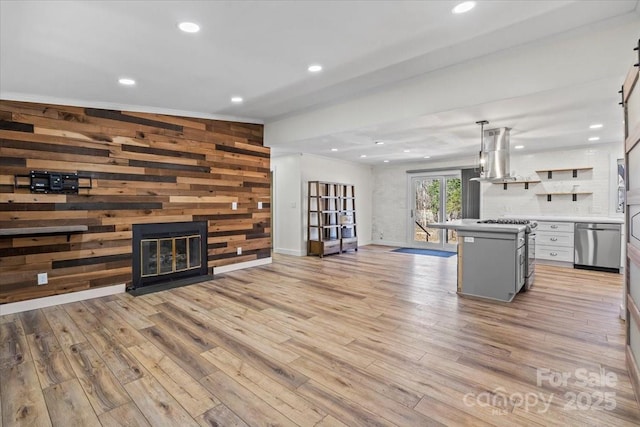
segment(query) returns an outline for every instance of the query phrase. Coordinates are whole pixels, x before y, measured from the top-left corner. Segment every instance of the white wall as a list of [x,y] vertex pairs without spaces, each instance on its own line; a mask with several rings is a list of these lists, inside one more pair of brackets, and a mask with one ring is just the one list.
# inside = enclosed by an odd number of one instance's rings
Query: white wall
[[359,246],[371,243],[372,194],[373,184],[372,168],[366,165],[307,154],[294,154],[288,156],[272,158],[271,164],[274,175],[274,252],[301,256],[306,255],[306,241],[307,237],[306,222],[308,181],[316,180],[351,184],[355,185],[357,230]]
[[271,159],[271,168],[273,172],[273,204],[272,208],[273,226],[273,252],[294,255],[301,255],[301,248],[298,234],[298,230],[302,227],[301,222],[302,215],[301,210],[301,154],[296,154],[283,157],[276,157]]
[[[622,219],[622,214],[615,214],[617,192],[613,190],[617,187],[617,158],[623,158],[623,143],[617,143],[570,150],[541,152],[525,155],[518,155],[516,151],[511,153],[511,170],[516,176],[535,179],[540,178],[542,182],[538,184],[530,184],[529,190],[525,190],[523,184],[510,184],[507,190],[503,190],[503,185],[482,183],[482,202],[481,217],[492,218],[511,214],[516,215],[552,215],[575,216],[618,216]],[[576,203],[572,201],[571,196],[552,196],[552,201],[548,202],[546,196],[539,196],[535,193],[570,191],[574,185],[578,185],[578,191],[593,192],[593,195],[578,195]],[[575,167],[593,167],[593,171],[578,171],[578,178],[572,178],[572,172],[553,173],[553,179],[548,180],[545,173],[536,174],[536,170]]]
[[407,171],[412,170],[449,168],[453,169],[471,166],[477,162],[477,157],[470,157],[438,162],[426,162],[393,164],[378,166],[373,169],[373,202],[372,235],[373,243],[386,244],[396,246],[406,246],[408,242],[408,176]]

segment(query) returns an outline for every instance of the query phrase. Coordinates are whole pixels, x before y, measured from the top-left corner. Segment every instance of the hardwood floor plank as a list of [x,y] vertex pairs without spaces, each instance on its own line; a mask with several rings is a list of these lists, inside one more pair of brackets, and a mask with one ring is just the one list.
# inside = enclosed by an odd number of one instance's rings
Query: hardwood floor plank
[[53,333],[49,332],[32,334],[27,337],[38,377],[42,388],[44,389],[53,385],[58,384],[76,378],[76,377],[67,358]]
[[129,402],[129,403],[122,405],[100,415],[99,418],[102,427],[151,427],[148,421],[133,402]]
[[2,369],[21,364],[32,360],[24,330],[21,322],[17,316],[13,321],[0,324],[0,369]]
[[77,344],[73,344],[66,352],[72,367],[94,410],[97,415],[107,412],[130,401],[129,397],[119,382],[88,342],[84,342]]
[[34,364],[30,361],[25,361],[24,363],[16,364],[0,369],[0,386],[2,425],[7,427],[12,426],[52,426],[51,421],[39,382]]
[[188,427],[198,425],[195,421],[166,390],[162,387],[158,381],[149,376],[146,376],[135,381],[129,383],[125,385],[127,391],[140,410],[153,426],[171,425]]
[[250,391],[238,383],[223,372],[220,371],[202,379],[201,383],[223,403],[227,407],[246,423],[251,426],[295,426],[295,423],[290,420]]
[[299,426],[313,426],[323,418],[326,414],[312,404],[250,365],[221,348],[217,348],[202,354],[237,383],[248,389]]
[[340,374],[313,361],[305,357],[301,357],[290,364],[295,368],[316,381],[336,391],[349,399],[354,401],[365,408],[371,411],[381,411],[383,417],[400,426],[411,425],[434,425],[438,423],[429,417],[414,411],[413,409],[394,401],[379,394],[373,390],[359,387],[357,383],[344,379]]
[[139,346],[134,346],[129,349],[134,356],[142,365],[146,366],[149,371],[154,377],[186,410],[193,417],[198,416],[220,404],[218,400],[175,362],[165,356],[163,352],[150,343],[146,343]]
[[75,344],[86,342],[86,339],[77,325],[70,317],[63,308],[57,306],[52,307],[48,307],[42,310],[46,317],[53,331],[64,351]]
[[246,423],[224,405],[220,404],[195,419],[202,427],[249,427]]
[[145,375],[146,370],[130,353],[106,328],[100,328],[87,333],[86,336],[89,342],[122,385],[138,379]]
[[101,298],[84,301],[82,303],[100,322],[106,328],[126,347],[134,345],[138,345],[146,341],[142,334],[113,311],[107,306],[105,301]]
[[53,426],[85,427],[84,426],[98,425],[99,421],[92,408],[84,392],[77,379],[74,379],[56,384],[43,390],[44,396]]
[[19,314],[20,319],[21,319],[25,334],[29,335],[31,334],[52,332],[51,328],[44,314],[41,310],[30,310]]

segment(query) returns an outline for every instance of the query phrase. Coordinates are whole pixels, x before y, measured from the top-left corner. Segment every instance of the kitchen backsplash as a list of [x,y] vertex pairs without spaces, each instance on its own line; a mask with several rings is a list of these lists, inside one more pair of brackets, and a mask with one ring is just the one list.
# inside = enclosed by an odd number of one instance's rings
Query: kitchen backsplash
[[[512,174],[520,180],[538,180],[542,182],[529,184],[529,189],[524,189],[524,184],[509,184],[506,191],[502,184],[482,184],[482,203],[481,210],[483,218],[497,217],[507,215],[620,216],[616,213],[617,189],[617,159],[622,157],[622,144],[607,144],[592,148],[546,152],[520,155],[512,152],[511,161]],[[548,179],[547,173],[537,171],[572,168],[593,168],[586,170],[578,170],[576,179],[571,170],[554,172],[552,179]],[[577,201],[572,201],[572,195],[551,195],[551,201],[547,201],[547,196],[536,193],[565,193],[565,192],[588,193],[592,194],[577,194]]]

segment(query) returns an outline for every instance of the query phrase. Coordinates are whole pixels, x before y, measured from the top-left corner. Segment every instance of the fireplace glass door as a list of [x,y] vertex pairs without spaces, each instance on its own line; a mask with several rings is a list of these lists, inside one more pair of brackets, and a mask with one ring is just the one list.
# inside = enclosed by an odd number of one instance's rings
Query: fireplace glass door
[[201,237],[198,235],[153,239],[142,239],[140,242],[140,257],[142,277],[151,277],[200,268],[202,256],[201,251]]

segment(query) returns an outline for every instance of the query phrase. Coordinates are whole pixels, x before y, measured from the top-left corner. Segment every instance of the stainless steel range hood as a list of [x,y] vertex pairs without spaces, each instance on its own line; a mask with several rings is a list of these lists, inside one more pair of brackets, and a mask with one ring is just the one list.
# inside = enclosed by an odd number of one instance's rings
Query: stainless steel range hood
[[[516,179],[510,176],[510,128],[505,127],[485,130],[482,130],[482,137],[480,157],[480,177],[472,180],[483,182],[507,182]],[[480,122],[481,126],[486,123]]]

